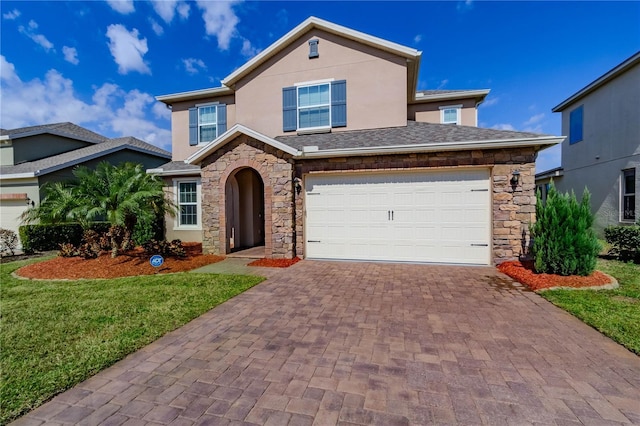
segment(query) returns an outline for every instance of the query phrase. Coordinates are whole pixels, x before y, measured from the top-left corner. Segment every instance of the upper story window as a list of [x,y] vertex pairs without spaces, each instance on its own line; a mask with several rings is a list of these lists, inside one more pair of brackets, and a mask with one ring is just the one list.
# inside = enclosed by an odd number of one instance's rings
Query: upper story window
[[227,124],[226,115],[226,105],[217,103],[215,104],[203,104],[189,109],[189,145],[195,145],[208,143],[214,140],[220,135],[226,131]]
[[298,129],[303,129],[325,127],[330,127],[331,123],[330,110],[330,83],[316,85],[297,87]]
[[622,170],[622,180],[621,184],[622,194],[622,208],[621,217],[622,221],[630,221],[634,222],[636,218],[635,201],[635,186],[636,174],[635,169]]
[[298,131],[302,132],[339,127],[345,127],[347,123],[346,94],[346,80],[329,81],[301,83],[291,87],[283,88],[283,131]]
[[569,128],[569,143],[572,144],[579,142],[583,140],[583,105],[571,111],[569,118],[570,123]]
[[441,113],[441,124],[452,124],[461,125],[461,109],[462,105],[455,105],[453,106],[446,106],[440,107]]

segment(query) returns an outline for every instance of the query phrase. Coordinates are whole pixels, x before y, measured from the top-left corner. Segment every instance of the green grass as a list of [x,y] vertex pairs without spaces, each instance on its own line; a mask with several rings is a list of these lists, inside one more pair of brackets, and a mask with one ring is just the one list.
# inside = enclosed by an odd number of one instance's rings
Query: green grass
[[18,280],[10,275],[14,271],[32,260],[0,264],[0,424],[4,424],[40,405],[55,395],[71,387],[149,343],[260,282],[263,278],[250,276],[195,274],[188,273],[156,276],[145,276],[107,280],[54,281],[36,281]]
[[615,277],[620,284],[619,288],[612,290],[555,290],[540,292],[542,296],[556,305],[566,310],[588,324],[627,348],[636,354],[640,354],[640,265],[612,260],[605,260],[599,259],[597,269]]

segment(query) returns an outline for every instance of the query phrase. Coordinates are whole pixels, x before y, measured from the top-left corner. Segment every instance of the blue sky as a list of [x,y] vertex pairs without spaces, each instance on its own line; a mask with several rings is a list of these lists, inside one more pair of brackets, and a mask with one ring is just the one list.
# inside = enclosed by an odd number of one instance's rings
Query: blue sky
[[[423,51],[418,89],[473,89],[488,88],[492,90],[479,111],[479,126],[530,131],[560,135],[560,115],[551,112],[551,108],[640,49],[640,2],[463,1],[357,2],[232,1],[228,2],[167,0],[163,1],[4,1],[0,2],[1,23],[0,56],[1,95],[0,124],[4,129],[68,120],[110,137],[131,135],[170,150],[170,112],[153,98],[158,95],[219,86],[221,79],[311,15]],[[538,159],[538,172],[561,165],[559,147],[542,152]]]

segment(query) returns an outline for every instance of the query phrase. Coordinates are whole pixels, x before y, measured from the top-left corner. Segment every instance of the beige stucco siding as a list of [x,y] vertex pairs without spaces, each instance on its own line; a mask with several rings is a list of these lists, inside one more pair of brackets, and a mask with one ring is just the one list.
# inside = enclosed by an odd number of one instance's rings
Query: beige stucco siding
[[227,109],[227,130],[237,123],[236,118],[236,113],[235,96],[231,95],[222,96],[203,99],[195,101],[179,102],[172,104],[171,124],[172,132],[172,160],[177,161],[184,160],[200,149],[203,145],[189,146],[189,109],[197,105],[212,103],[216,103],[225,104]]
[[471,126],[477,126],[477,111],[475,99],[461,99],[459,100],[452,100],[440,102],[435,102],[415,104],[408,105],[407,110],[407,119],[420,122],[441,123],[441,107],[461,106],[461,121],[460,125]]
[[[0,194],[2,194],[0,201],[0,228],[11,230],[18,235],[19,226],[21,225],[20,215],[28,208],[27,201],[33,201],[36,205],[40,203],[38,182],[37,178],[29,178],[25,179],[21,179],[3,180],[0,184]],[[17,248],[21,249],[20,243]]]
[[[300,83],[329,79],[346,80],[347,90],[347,127],[334,129],[333,131],[353,130],[376,127],[380,128],[406,125],[406,96],[407,72],[406,63],[404,59],[352,41],[318,30],[312,30],[293,42],[280,53],[263,64],[236,85],[236,115],[239,123],[271,137],[285,134],[282,129],[282,89]],[[319,58],[310,59],[308,40],[318,39]]]

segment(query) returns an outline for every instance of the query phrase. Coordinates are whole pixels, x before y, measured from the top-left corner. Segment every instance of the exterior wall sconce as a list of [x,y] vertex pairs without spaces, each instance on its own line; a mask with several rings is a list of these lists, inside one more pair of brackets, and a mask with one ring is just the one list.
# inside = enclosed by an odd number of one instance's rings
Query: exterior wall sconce
[[519,182],[520,174],[519,169],[518,171],[517,169],[513,171],[512,176],[510,180],[510,182],[513,187],[517,186]]
[[29,206],[33,207],[35,206],[35,202],[28,197],[26,199],[26,205]]
[[296,177],[295,179],[294,177],[294,187],[297,195],[299,195],[302,189],[302,182],[300,178]]

